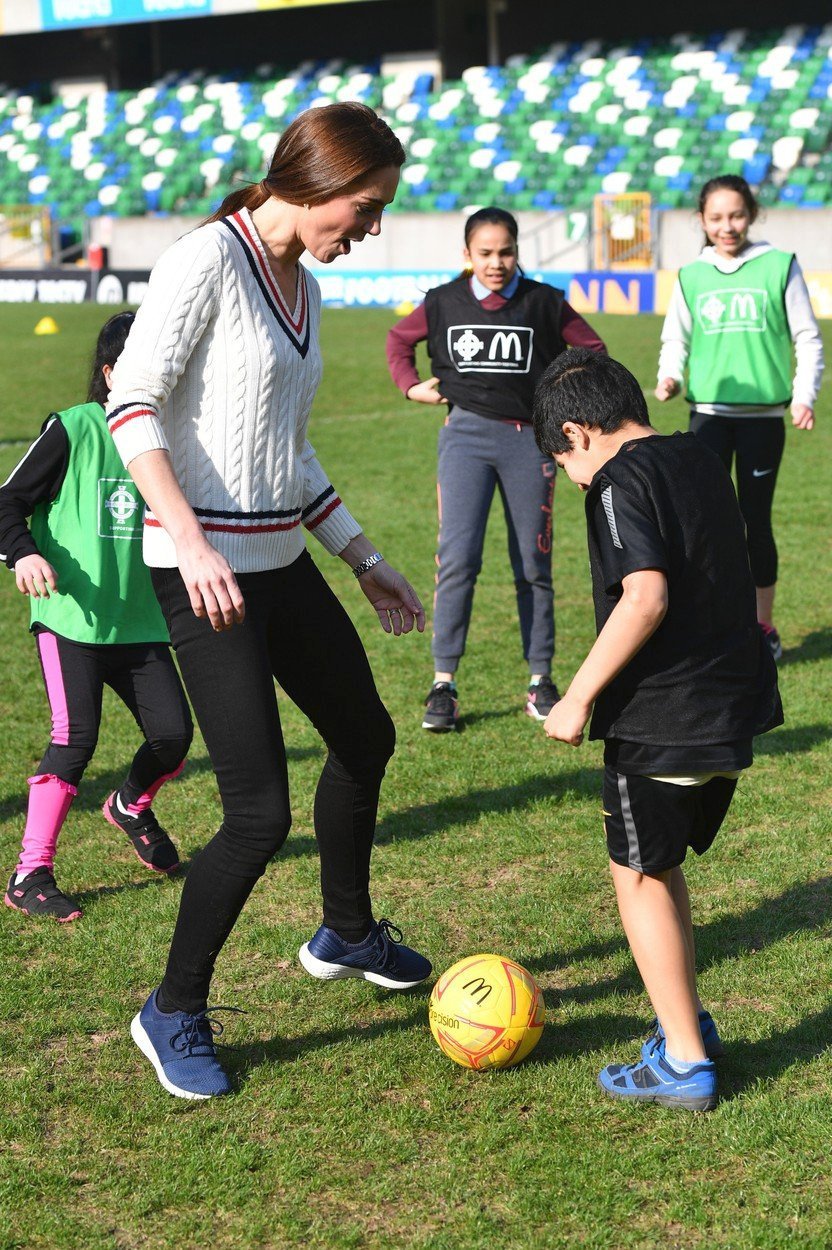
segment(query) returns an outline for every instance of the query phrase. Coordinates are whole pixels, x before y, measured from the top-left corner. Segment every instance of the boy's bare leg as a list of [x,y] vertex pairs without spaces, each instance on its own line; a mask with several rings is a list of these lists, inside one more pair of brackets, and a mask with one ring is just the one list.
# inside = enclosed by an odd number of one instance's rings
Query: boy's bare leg
[[684,921],[678,909],[671,887],[673,869],[657,875],[641,874],[629,868],[610,861],[621,920],[634,958],[657,1016],[666,1032],[666,1052],[680,1060],[690,1062],[706,1059],[698,1017],[698,1002],[691,964],[692,952]]
[[[675,867],[671,870],[670,883],[671,891],[675,905],[684,929],[689,955],[689,973],[692,984],[696,987],[696,976],[695,943],[692,925],[689,895],[682,867]],[[705,1010],[697,991],[696,996],[696,1003],[698,1011]]]

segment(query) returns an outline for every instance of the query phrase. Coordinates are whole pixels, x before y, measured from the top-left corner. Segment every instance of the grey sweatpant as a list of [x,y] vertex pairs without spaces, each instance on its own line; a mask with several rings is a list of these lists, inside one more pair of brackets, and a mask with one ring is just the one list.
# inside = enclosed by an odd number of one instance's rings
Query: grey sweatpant
[[455,672],[464,650],[470,619],[475,584],[481,567],[486,524],[495,488],[500,491],[507,523],[509,556],[515,583],[523,653],[531,673],[548,672],[554,650],[554,612],[551,570],[552,506],[556,465],[538,451],[531,426],[483,417],[457,406],[453,408],[439,434],[438,487],[439,509],[439,533],[432,647],[436,671]]

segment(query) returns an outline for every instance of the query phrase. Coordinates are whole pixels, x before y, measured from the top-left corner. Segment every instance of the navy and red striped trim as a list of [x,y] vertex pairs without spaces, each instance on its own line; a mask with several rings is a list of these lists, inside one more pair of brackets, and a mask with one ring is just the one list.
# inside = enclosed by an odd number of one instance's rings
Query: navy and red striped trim
[[144,402],[134,402],[121,405],[107,415],[108,430],[111,434],[129,421],[137,417],[150,416],[158,419],[158,410]]
[[305,272],[302,266],[298,265],[298,281],[300,285],[300,308],[298,321],[295,322],[263,257],[242,214],[238,212],[229,217],[222,218],[221,222],[237,240],[243,250],[252,273],[268,306],[279,325],[303,359],[307,356],[310,342],[310,330]]
[[[250,534],[284,532],[295,528],[301,524],[301,508],[282,510],[266,510],[251,512],[193,508],[203,530],[207,532]],[[148,511],[145,517],[145,525],[152,528],[161,528],[161,523]]]
[[334,511],[342,502],[335,492],[334,487],[330,484],[314,501],[303,510],[301,517],[306,528],[312,531]]

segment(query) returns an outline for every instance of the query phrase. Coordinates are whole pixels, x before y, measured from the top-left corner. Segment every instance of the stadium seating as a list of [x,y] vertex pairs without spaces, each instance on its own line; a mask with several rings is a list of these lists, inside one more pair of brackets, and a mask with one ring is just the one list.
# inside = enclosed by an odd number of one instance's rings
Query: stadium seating
[[537,58],[512,57],[503,67],[476,66],[436,89],[429,74],[381,75],[371,67],[307,62],[284,74],[264,65],[246,81],[213,75],[170,75],[136,93],[110,92],[68,103],[0,89],[0,203],[47,204],[64,223],[102,214],[209,213],[232,182],[259,178],[282,128],[301,110],[336,100],[359,99],[385,111],[410,153],[395,211],[450,210],[497,200],[518,210],[586,206],[597,192],[649,191],[659,207],[689,205],[700,183],[721,171],[741,173],[758,189],[763,202],[812,206],[832,204],[832,22],[824,27],[791,26],[772,35],[740,29],[701,39],[686,35],[623,46],[557,44]]

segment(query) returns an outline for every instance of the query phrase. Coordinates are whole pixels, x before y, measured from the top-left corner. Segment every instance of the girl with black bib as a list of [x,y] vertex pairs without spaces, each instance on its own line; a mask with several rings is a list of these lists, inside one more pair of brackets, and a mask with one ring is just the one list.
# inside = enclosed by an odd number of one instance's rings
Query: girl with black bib
[[[523,652],[531,676],[524,710],[542,722],[559,697],[550,673],[554,647],[554,613],[551,565],[554,465],[537,450],[530,421],[535,385],[547,365],[569,345],[604,351],[604,344],[587,323],[568,305],[561,290],[527,278],[519,267],[517,220],[505,210],[490,206],[474,213],[465,224],[465,271],[458,278],[429,292],[423,304],[389,331],[386,355],[393,380],[409,400],[430,405],[449,404],[449,411],[439,435],[438,487],[439,531],[432,648],[435,672],[421,727],[443,733],[455,729],[459,712],[455,673],[464,650],[490,507],[496,487],[500,492],[507,524],[509,555],[515,583]],[[421,382],[415,364],[415,344],[426,339],[434,376]]]

